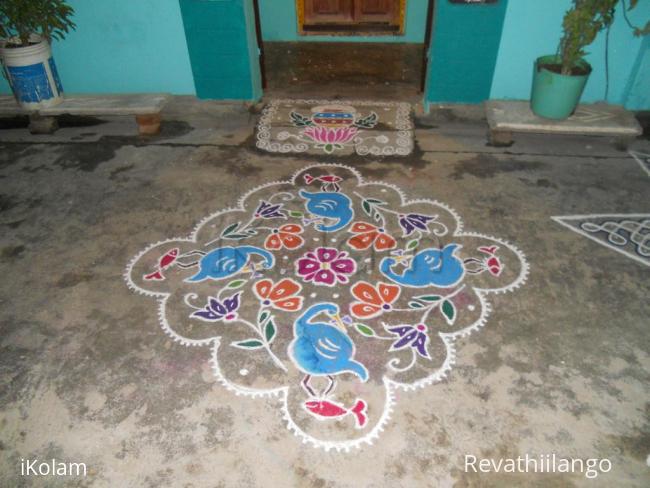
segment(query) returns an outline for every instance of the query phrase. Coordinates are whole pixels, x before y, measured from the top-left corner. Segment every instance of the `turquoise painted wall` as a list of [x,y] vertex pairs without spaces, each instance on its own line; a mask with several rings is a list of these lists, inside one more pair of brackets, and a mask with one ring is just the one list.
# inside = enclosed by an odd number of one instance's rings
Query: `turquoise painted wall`
[[407,8],[405,22],[405,34],[400,36],[317,36],[313,35],[303,36],[298,35],[297,20],[295,4],[295,0],[259,0],[262,35],[263,41],[294,41],[317,42],[375,42],[420,43],[424,41],[426,25],[426,17],[428,0],[407,0]]
[[[428,74],[425,92],[425,102],[432,103],[478,103],[489,98],[507,4],[507,0],[500,0],[495,4],[452,4],[447,0],[437,0],[435,5],[433,34],[429,54]],[[513,0],[513,4],[521,0]]]
[[644,39],[624,92],[624,104],[632,109],[643,110],[650,110],[650,36],[646,36]]
[[[195,90],[178,0],[68,0],[76,11],[74,19],[78,28],[63,41],[54,43],[53,49],[58,69],[66,92],[75,93],[170,92],[176,94],[194,94]],[[11,93],[6,80],[0,76],[0,93]]]
[[[514,0],[509,2],[490,97],[498,99],[528,99],[530,95],[534,59],[541,55],[555,53],[561,33],[561,26],[564,13],[571,5],[571,0]],[[650,60],[648,52],[649,45],[647,39],[635,38],[624,20],[620,3],[610,33],[610,82],[608,103],[623,104],[630,109],[650,109]],[[594,69],[586,87],[582,100],[588,102],[605,100],[605,34],[604,31],[588,49],[588,59]],[[635,10],[628,14],[631,21],[637,25],[643,25],[650,17],[650,2],[641,0]]]
[[197,94],[200,98],[218,99],[249,100],[258,99],[261,95],[261,86],[259,68],[259,60],[255,32],[255,23],[252,0],[180,0],[182,14]]

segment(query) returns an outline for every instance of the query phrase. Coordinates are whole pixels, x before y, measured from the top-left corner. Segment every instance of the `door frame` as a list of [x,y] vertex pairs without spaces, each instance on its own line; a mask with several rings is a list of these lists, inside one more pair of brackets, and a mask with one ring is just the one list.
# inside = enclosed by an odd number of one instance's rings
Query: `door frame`
[[434,18],[435,6],[436,0],[427,0],[427,7],[426,22],[424,43],[422,67],[420,89],[421,94],[425,92],[428,72],[430,44],[432,39]]
[[[427,13],[425,31],[425,37],[423,41],[423,59],[421,75],[420,92],[426,96],[425,92],[427,84],[428,78],[429,56],[433,35],[436,0],[427,0]],[[267,89],[267,79],[264,52],[264,42],[262,33],[259,0],[252,0],[255,18],[255,29],[259,54],[259,61],[262,89]],[[401,27],[403,30],[405,26],[406,8],[406,0],[400,0],[400,17]],[[300,6],[304,6],[303,2],[296,0],[297,18],[304,20],[304,11]]]
[[266,69],[265,65],[264,48],[261,25],[261,19],[259,7],[259,0],[253,0],[253,5],[255,20],[255,29],[257,40],[257,44],[259,55],[259,63],[260,67],[261,83],[262,89],[266,89],[267,85]]

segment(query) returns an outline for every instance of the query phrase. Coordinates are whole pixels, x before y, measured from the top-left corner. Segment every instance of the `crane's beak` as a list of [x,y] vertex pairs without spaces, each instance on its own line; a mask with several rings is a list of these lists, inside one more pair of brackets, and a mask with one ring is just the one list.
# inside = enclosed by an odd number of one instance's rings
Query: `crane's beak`
[[254,273],[258,270],[258,266],[256,263],[249,261],[245,266],[241,268],[240,273]]
[[397,256],[393,258],[396,264],[403,264],[404,266],[408,266],[410,261],[413,257],[412,255],[404,255],[400,256]]
[[339,313],[337,313],[329,316],[334,320],[334,325],[338,327],[343,332],[347,333],[346,325],[345,324],[341,318]]

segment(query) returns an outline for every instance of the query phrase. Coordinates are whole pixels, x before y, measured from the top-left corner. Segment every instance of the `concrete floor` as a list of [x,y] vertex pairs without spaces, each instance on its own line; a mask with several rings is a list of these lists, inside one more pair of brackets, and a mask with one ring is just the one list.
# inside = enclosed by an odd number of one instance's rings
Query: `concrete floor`
[[[388,181],[408,190],[410,197],[434,198],[456,209],[469,229],[512,241],[526,253],[531,270],[527,284],[514,293],[492,297],[494,311],[483,331],[459,342],[457,363],[447,380],[418,391],[401,393],[390,423],[374,445],[346,453],[329,452],[303,445],[283,424],[275,400],[239,398],[219,385],[210,371],[208,349],[181,347],[160,330],[153,302],[131,292],[121,278],[127,261],[149,243],[187,233],[206,215],[233,204],[243,192],[267,181],[287,178],[303,166],[330,158],[265,154],[255,149],[253,132],[258,114],[247,107],[195,101],[180,97],[167,108],[162,135],[147,140],[135,136],[135,122],[125,118],[71,119],[53,136],[30,136],[19,120],[5,121],[0,136],[0,260],[3,278],[0,284],[0,487],[234,487],[243,486],[357,487],[650,486],[650,419],[649,268],[552,222],[551,215],[649,212],[650,181],[631,158],[607,138],[520,135],[510,149],[486,146],[486,124],[477,108],[442,108],[417,120],[416,153],[407,158],[344,158],[366,177]],[[611,459],[612,471],[591,481],[582,474],[482,474],[464,471],[464,455],[508,459],[523,454]],[[87,463],[87,478],[22,477],[20,471],[21,458]],[[634,148],[650,153],[648,137],[635,141]]]

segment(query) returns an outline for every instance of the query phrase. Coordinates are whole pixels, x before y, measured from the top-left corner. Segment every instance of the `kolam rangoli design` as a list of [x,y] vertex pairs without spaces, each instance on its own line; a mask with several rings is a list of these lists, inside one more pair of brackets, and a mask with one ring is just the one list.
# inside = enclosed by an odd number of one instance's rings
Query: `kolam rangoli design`
[[463,230],[461,218],[443,203],[426,199],[410,200],[394,184],[366,181],[351,167],[321,164],[302,169],[290,181],[270,182],[244,195],[235,208],[222,210],[204,219],[189,237],[166,240],[149,246],[129,263],[125,276],[130,288],[158,300],[158,312],[163,330],[176,341],[187,346],[204,346],[210,350],[212,368],[217,379],[233,393],[254,397],[275,396],[289,428],[305,442],[327,449],[347,450],[375,440],[389,420],[397,389],[412,390],[435,383],[445,376],[455,362],[455,340],[483,327],[491,310],[488,295],[510,291],[524,283],[529,269],[522,253],[506,241]]

